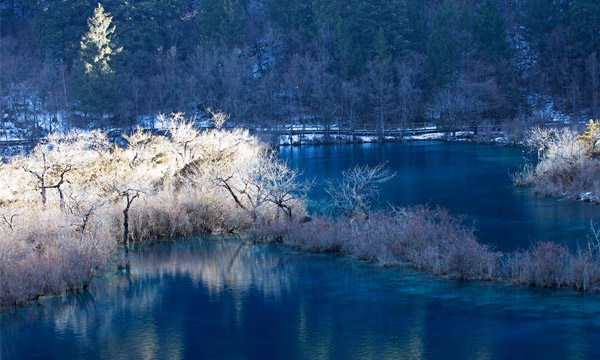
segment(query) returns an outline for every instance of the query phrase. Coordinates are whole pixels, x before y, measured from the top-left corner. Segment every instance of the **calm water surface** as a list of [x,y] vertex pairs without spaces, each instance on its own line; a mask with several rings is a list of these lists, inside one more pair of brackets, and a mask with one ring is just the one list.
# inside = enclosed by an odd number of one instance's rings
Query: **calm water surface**
[[[340,176],[341,171],[357,164],[376,165],[386,161],[388,167],[397,172],[397,176],[382,187],[379,202],[381,207],[389,203],[396,205],[412,205],[426,203],[443,206],[456,214],[469,215],[467,220],[478,229],[477,235],[482,241],[493,245],[499,250],[506,251],[529,247],[533,241],[550,240],[573,246],[586,241],[592,219],[600,224],[600,207],[579,201],[565,200],[535,195],[530,189],[518,189],[512,185],[509,174],[519,169],[525,162],[525,157],[532,158],[519,147],[502,147],[467,143],[423,142],[400,144],[368,144],[327,146],[281,147],[281,155],[293,166],[304,171],[304,176],[311,179],[333,179]],[[325,199],[327,195],[321,186],[316,186],[311,195],[311,199]],[[324,205],[315,200],[312,207],[319,210]]]
[[[278,246],[246,245],[234,240],[199,238],[146,244],[133,250],[131,272],[110,274],[94,282],[90,292],[45,298],[39,303],[0,314],[0,359],[166,359],[189,358],[247,359],[421,359],[600,359],[600,295],[587,295],[566,291],[550,291],[487,283],[455,281],[432,277],[407,269],[382,269],[341,257],[305,254]],[[294,166],[306,168],[305,176],[333,177],[356,162],[374,164],[385,161],[398,172],[397,178],[383,189],[382,198],[401,205],[424,202],[446,206],[454,212],[471,214],[482,239],[504,250],[528,246],[533,239],[549,238],[572,245],[586,235],[589,219],[599,218],[600,206],[533,196],[529,191],[511,188],[506,169],[518,167],[522,157],[520,149],[458,144],[413,144],[397,145],[330,146],[283,149],[282,153]],[[318,186],[311,195],[315,199],[323,194]]]

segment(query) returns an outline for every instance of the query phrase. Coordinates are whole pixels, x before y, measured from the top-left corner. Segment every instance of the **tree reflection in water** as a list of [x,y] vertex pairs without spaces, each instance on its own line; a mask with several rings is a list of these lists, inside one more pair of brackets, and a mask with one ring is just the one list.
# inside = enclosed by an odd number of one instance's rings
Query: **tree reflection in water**
[[0,314],[0,358],[98,358],[102,359],[181,358],[407,358],[519,358],[519,349],[525,347],[532,356],[544,358],[568,358],[598,355],[600,301],[593,295],[582,297],[575,293],[534,290],[488,283],[462,283],[428,276],[408,269],[380,269],[345,258],[298,253],[279,246],[247,245],[240,241],[217,238],[160,241],[131,248],[131,271],[110,274],[93,282],[93,287],[87,292],[43,299],[37,304]]

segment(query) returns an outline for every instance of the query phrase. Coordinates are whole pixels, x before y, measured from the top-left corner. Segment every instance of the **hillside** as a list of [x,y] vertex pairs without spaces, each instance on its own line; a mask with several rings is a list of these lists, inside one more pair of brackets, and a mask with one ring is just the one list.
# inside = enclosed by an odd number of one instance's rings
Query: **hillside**
[[32,138],[73,126],[85,128],[130,126],[151,119],[158,113],[181,112],[202,117],[208,108],[224,110],[235,124],[276,125],[293,122],[368,126],[380,129],[418,122],[435,122],[448,126],[467,123],[476,124],[502,121],[579,120],[599,116],[600,66],[597,55],[600,50],[600,3],[594,0],[557,1],[551,0],[251,0],[103,1],[99,8],[96,2],[77,0],[2,0],[0,52],[2,114],[1,137]]

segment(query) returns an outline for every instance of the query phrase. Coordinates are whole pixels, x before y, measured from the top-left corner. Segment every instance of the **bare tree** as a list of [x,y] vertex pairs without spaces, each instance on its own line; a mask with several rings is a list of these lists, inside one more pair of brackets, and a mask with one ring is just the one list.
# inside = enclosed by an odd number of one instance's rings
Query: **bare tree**
[[387,60],[385,62],[379,63],[371,60],[367,65],[367,69],[366,80],[368,85],[368,89],[367,95],[370,101],[373,106],[376,123],[379,133],[380,140],[384,141],[385,125],[390,119],[397,106],[394,94],[394,85],[391,66]]
[[230,174],[226,176],[217,176],[216,181],[220,186],[227,190],[238,207],[248,212],[251,216],[254,223],[258,222],[259,216],[259,211],[269,200],[270,195],[263,178],[267,173],[268,163],[259,158],[249,172],[244,169],[236,169]]
[[40,191],[42,205],[46,206],[47,200],[47,189],[56,189],[59,195],[60,208],[64,208],[64,196],[62,188],[66,181],[65,176],[73,170],[73,166],[59,153],[50,146],[46,144],[39,144],[27,158],[18,158],[16,161],[20,163],[20,167],[35,178],[35,188]]
[[264,172],[261,176],[263,184],[267,191],[267,200],[277,206],[278,210],[282,210],[290,222],[294,218],[293,210],[305,197],[312,185],[312,181],[301,180],[302,173],[290,167],[278,158],[277,154],[269,153],[264,160],[265,165]]
[[351,219],[357,219],[361,216],[368,220],[370,213],[371,202],[379,196],[379,185],[384,183],[393,178],[396,174],[385,167],[385,164],[380,164],[374,167],[366,165],[357,165],[353,168],[342,171],[343,179],[338,181],[328,181],[326,184],[326,191],[332,198],[335,205],[341,213]]
[[396,64],[396,73],[398,80],[397,93],[400,117],[403,127],[406,127],[410,120],[414,119],[416,114],[417,108],[421,95],[421,91],[418,86],[424,75],[423,70],[425,67],[423,58],[419,56],[415,55],[407,60]]
[[140,188],[120,188],[115,185],[114,190],[119,197],[125,199],[125,206],[122,211],[123,215],[123,243],[128,245],[129,237],[129,212],[134,201],[144,193]]
[[0,220],[2,220],[2,223],[6,225],[12,232],[14,229],[14,219],[20,215],[21,214],[15,213],[12,214],[6,213],[2,214],[0,214]]
[[361,99],[360,89],[355,83],[347,81],[343,81],[341,85],[341,101],[343,114],[347,121],[351,131],[352,137],[352,141],[356,140],[355,139],[355,131],[357,124],[357,115],[358,109]]
[[277,215],[281,209],[288,220],[292,220],[294,216],[294,209],[305,196],[311,185],[310,181],[301,180],[301,174],[296,170],[290,168],[278,158],[277,154],[267,149],[260,153],[252,165],[245,169],[237,169],[229,175],[216,177],[217,183],[229,193],[238,207],[246,211],[251,215],[254,222],[259,220],[261,209],[269,203],[277,206]]
[[218,107],[222,92],[222,88],[220,72],[220,57],[219,55],[220,49],[199,45],[188,59],[188,66],[190,70],[190,81],[189,92],[194,94],[194,100],[198,107],[206,108],[209,107]]
[[123,243],[127,244],[129,240],[129,212],[135,200],[139,198],[143,195],[149,195],[154,192],[156,183],[161,181],[167,172],[168,166],[163,160],[163,157],[156,152],[160,147],[162,139],[143,132],[139,130],[135,133],[126,137],[128,144],[126,149],[114,148],[110,161],[112,170],[104,181],[107,193],[112,193],[116,196],[117,200],[124,200],[125,204],[122,211],[123,215]]
[[246,71],[247,66],[243,58],[238,51],[230,51],[221,56],[222,73],[221,82],[223,90],[222,95],[221,104],[226,112],[229,113],[238,124],[245,124],[247,120],[247,116],[250,109],[250,104],[248,92],[248,88],[250,84],[246,81],[248,71]]
[[211,115],[211,120],[214,124],[217,129],[220,130],[223,126],[229,119],[230,117],[231,116],[219,110],[213,112],[211,108],[207,108],[207,112]]
[[[168,133],[170,137],[170,144],[172,149],[178,156],[178,160],[180,163],[180,167],[184,166],[191,160],[194,147],[198,140],[199,134],[198,130],[194,128],[194,123],[193,119],[189,120],[184,117],[184,113],[180,112],[176,112],[166,116],[163,114],[159,114],[157,118],[159,122],[162,126],[167,128]],[[142,144],[146,141],[135,140],[135,144]],[[148,135],[138,134],[143,139],[149,136]]]
[[65,204],[68,213],[77,219],[76,223],[72,224],[81,234],[82,238],[85,234],[91,217],[103,204],[102,199],[93,195],[81,195],[72,193],[68,195],[68,200]]

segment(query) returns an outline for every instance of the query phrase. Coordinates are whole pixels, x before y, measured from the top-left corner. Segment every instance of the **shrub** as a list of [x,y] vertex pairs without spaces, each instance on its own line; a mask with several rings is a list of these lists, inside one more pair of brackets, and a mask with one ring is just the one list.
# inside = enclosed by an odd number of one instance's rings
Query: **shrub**
[[489,279],[494,276],[496,258],[500,255],[491,251],[488,246],[478,243],[471,229],[463,225],[461,220],[451,216],[442,208],[417,207],[397,209],[390,214],[376,213],[367,218],[359,220],[342,218],[320,218],[304,223],[296,222],[288,224],[281,237],[284,244],[307,251],[320,252],[338,252],[377,263],[383,266],[393,266],[408,262],[419,269],[439,274],[448,274],[454,277]]
[[299,173],[289,168],[268,148],[245,130],[221,130],[220,126],[225,118],[222,114],[214,114],[218,128],[201,132],[179,114],[161,118],[168,131],[168,136],[156,136],[140,130],[124,137],[127,146],[121,148],[109,143],[106,134],[99,131],[53,134],[44,142],[37,145],[30,154],[15,157],[0,166],[0,307],[16,305],[46,294],[86,288],[97,270],[103,266],[120,240],[125,243],[159,237],[177,237],[207,232],[245,230],[261,222],[277,221],[281,218],[291,221],[305,216],[303,197],[310,185],[299,180]]
[[560,129],[547,129],[535,128],[529,133],[528,144],[538,152],[539,161],[535,168],[526,165],[523,170],[511,176],[515,186],[532,187],[538,192],[545,195],[560,196],[580,197],[582,193],[590,193],[589,197],[600,197],[600,162],[597,158],[596,142],[592,136],[589,129],[581,136],[577,131],[566,128]]
[[76,291],[85,289],[99,269],[106,263],[116,243],[112,235],[104,230],[104,223],[95,223],[90,225],[90,231],[82,232],[78,228],[72,227],[68,218],[57,209],[39,213],[33,209],[22,208],[19,216],[15,218],[12,231],[8,226],[0,226],[0,308],[18,305],[44,294],[53,294],[68,291]]

